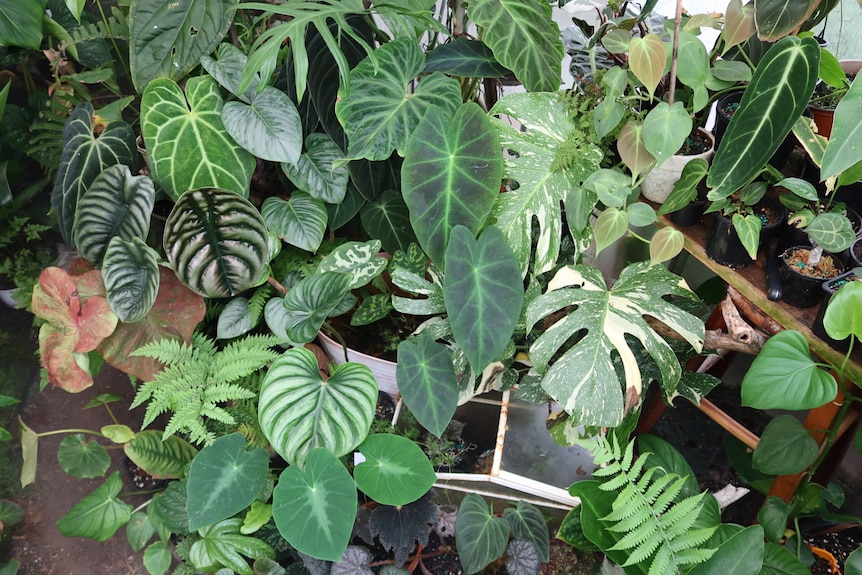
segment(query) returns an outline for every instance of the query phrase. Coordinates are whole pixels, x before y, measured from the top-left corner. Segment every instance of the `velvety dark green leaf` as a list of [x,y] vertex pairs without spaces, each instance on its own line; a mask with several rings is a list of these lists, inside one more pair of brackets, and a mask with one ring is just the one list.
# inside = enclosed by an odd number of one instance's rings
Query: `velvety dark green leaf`
[[503,517],[516,539],[526,540],[532,543],[540,562],[545,563],[549,562],[550,550],[549,535],[546,521],[540,510],[528,502],[522,501],[517,501],[514,507],[509,507],[504,510]]
[[168,0],[141,0],[132,4],[130,19],[129,63],[133,81],[138,91],[143,91],[150,81],[159,77],[182,78],[193,68],[199,64],[201,57],[210,53],[222,39],[230,26],[237,0],[194,0],[179,3]]
[[102,268],[107,300],[111,309],[122,322],[133,323],[142,320],[152,308],[158,294],[160,279],[158,264],[159,254],[140,239],[136,237],[129,242],[118,236],[114,236],[109,243],[106,250]]
[[274,558],[275,554],[271,547],[259,539],[242,535],[239,530],[243,520],[237,518],[230,518],[199,530],[200,538],[193,543],[189,553],[189,560],[196,569],[212,572],[221,567],[226,567],[242,575],[255,575],[245,557],[253,559],[262,558]]
[[[354,219],[359,213],[366,201],[354,184],[352,180],[349,180],[344,200],[339,204],[335,205],[331,204],[326,204],[328,219],[328,226],[331,231],[336,231],[349,222],[354,221]],[[407,209],[404,205],[404,219],[407,220]]]
[[103,542],[109,538],[131,518],[132,506],[121,501],[117,497],[122,487],[122,481],[118,472],[114,472],[106,481],[78,503],[65,515],[57,523],[57,527],[61,534],[70,537],[84,537]]
[[441,513],[439,507],[431,501],[435,492],[431,491],[419,500],[402,506],[379,506],[372,511],[368,524],[372,536],[377,538],[383,547],[389,550],[394,554],[396,564],[403,565],[419,544],[426,548],[431,530],[431,525],[437,524]]
[[802,472],[815,461],[818,455],[818,445],[808,432],[797,419],[789,415],[781,415],[771,420],[765,429],[753,454],[753,464],[755,469],[771,475],[789,475]]
[[758,216],[753,214],[742,215],[738,213],[733,213],[731,220],[734,228],[741,242],[749,256],[752,260],[756,259],[760,240],[760,233],[762,229],[762,222]]
[[347,547],[353,526],[357,507],[357,497],[353,479],[338,459],[325,448],[317,448],[310,451],[303,467],[291,466],[282,471],[273,493],[273,515],[280,534],[297,550],[317,558],[332,561],[339,561]]
[[508,73],[507,69],[496,61],[493,51],[480,40],[474,40],[464,37],[458,37],[452,41],[436,47],[427,57],[424,72],[440,72],[454,76],[484,78],[495,78],[503,76]]
[[802,24],[813,12],[819,2],[818,0],[758,0],[755,5],[754,15],[759,39],[766,41],[774,41],[797,31]]
[[409,211],[401,194],[396,190],[386,190],[375,200],[367,202],[360,210],[360,218],[363,228],[369,236],[380,239],[384,250],[390,253],[407,250],[411,243],[415,243],[416,239],[411,225]]
[[137,433],[133,439],[124,445],[124,451],[127,457],[139,467],[154,477],[165,478],[179,478],[185,475],[187,466],[199,451],[184,439],[177,436],[171,436],[163,440],[161,431],[151,430],[145,430]]
[[110,458],[104,448],[95,441],[86,441],[83,434],[74,434],[64,438],[60,444],[57,455],[59,463],[65,472],[76,477],[82,478],[103,477],[110,464]]
[[763,530],[760,525],[753,525],[736,534],[719,547],[709,560],[696,566],[688,574],[693,575],[702,575],[724,573],[738,575],[758,575],[761,569],[764,551]]
[[259,158],[270,161],[296,163],[299,159],[302,146],[302,131],[301,120],[294,104],[285,93],[268,85],[260,93],[252,92],[253,96],[250,104],[234,101],[226,103],[222,110],[221,116],[225,129],[238,144]]
[[692,202],[697,196],[697,186],[708,172],[708,163],[703,158],[696,158],[685,165],[679,179],[674,185],[671,193],[666,200],[660,207],[658,211],[658,215],[664,215],[677,211]]
[[303,192],[294,192],[288,201],[274,195],[267,198],[261,207],[261,214],[268,230],[277,235],[286,242],[307,251],[313,252],[317,250],[322,242],[326,228],[327,218],[326,207],[322,201]]
[[267,452],[260,447],[247,451],[245,438],[240,433],[232,433],[218,438],[213,444],[204,448],[193,459],[189,472],[187,483],[188,494],[187,503],[190,530],[196,530],[230,517],[248,507],[255,499],[263,487],[268,470],[269,458]]
[[836,381],[827,371],[820,369],[811,357],[807,341],[802,334],[794,330],[785,330],[768,339],[743,378],[741,391],[742,405],[764,410],[772,409],[801,410],[819,407],[835,399],[838,389]]
[[296,342],[308,342],[315,338],[323,323],[333,310],[339,304],[349,291],[351,276],[334,272],[324,272],[314,274],[301,280],[288,292],[283,301],[286,323],[284,328],[290,340]]
[[313,197],[328,203],[335,204],[340,203],[345,197],[348,178],[348,169],[346,165],[337,165],[344,157],[343,153],[334,141],[324,134],[315,133],[308,136],[305,143],[307,151],[301,155],[294,164],[282,164],[282,168],[289,179],[300,189],[308,193]]
[[354,478],[358,487],[373,500],[384,505],[401,506],[417,500],[428,491],[436,480],[436,475],[430,462],[420,447],[411,440],[401,436],[385,434],[368,435],[358,449],[365,459],[354,468]]
[[830,300],[823,320],[825,330],[829,336],[837,340],[842,340],[854,335],[857,339],[862,340],[862,306],[857,305],[862,297],[862,282],[847,282]]
[[437,436],[441,436],[457,408],[459,386],[452,362],[451,354],[443,345],[436,342],[433,337],[423,333],[416,342],[403,341],[398,344],[398,359],[396,371],[396,377],[403,400],[421,425]]
[[465,572],[469,574],[477,573],[504,553],[508,539],[508,524],[501,518],[494,516],[481,496],[472,493],[465,496],[459,509],[456,524],[456,539],[460,560]]

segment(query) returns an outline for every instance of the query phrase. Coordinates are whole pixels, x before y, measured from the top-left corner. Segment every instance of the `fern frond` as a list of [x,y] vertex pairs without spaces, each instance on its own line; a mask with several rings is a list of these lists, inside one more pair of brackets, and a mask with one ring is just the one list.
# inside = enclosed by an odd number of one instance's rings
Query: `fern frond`
[[264,309],[271,296],[273,289],[271,285],[267,283],[265,283],[256,289],[249,299],[249,310],[252,327],[257,326],[263,314]]
[[115,6],[111,8],[111,13],[104,21],[100,20],[92,23],[83,23],[71,33],[71,45],[98,39],[103,39],[128,40],[130,36],[129,19],[120,9]]
[[131,355],[147,357],[154,359],[165,365],[170,365],[191,360],[194,349],[193,344],[188,344],[178,339],[164,338],[162,339],[150,342],[136,349]]

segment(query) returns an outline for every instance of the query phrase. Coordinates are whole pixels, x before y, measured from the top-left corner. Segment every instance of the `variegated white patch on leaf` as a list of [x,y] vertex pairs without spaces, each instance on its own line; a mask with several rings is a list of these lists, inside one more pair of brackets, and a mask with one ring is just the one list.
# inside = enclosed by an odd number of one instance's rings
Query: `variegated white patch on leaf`
[[351,274],[350,289],[355,289],[366,285],[372,280],[381,274],[388,264],[388,260],[380,255],[381,245],[380,240],[373,240],[366,242],[348,242],[338,247],[325,257],[318,267],[318,272],[330,271]]

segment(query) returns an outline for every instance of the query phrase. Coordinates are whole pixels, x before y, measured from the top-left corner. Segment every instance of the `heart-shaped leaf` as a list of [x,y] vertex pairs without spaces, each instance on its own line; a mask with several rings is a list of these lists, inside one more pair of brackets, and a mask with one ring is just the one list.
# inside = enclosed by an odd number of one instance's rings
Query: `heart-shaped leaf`
[[59,463],[65,472],[75,477],[84,478],[100,477],[104,475],[110,465],[110,459],[104,447],[93,441],[86,441],[83,434],[74,434],[64,438],[60,444],[57,455]]
[[679,41],[679,52],[677,75],[678,80],[692,90],[690,113],[700,112],[709,103],[709,95],[706,84],[711,75],[710,62],[704,43],[692,33],[681,31]]
[[158,253],[136,237],[129,242],[116,235],[108,245],[103,264],[103,273],[108,304],[122,322],[133,323],[141,320],[151,309],[157,297],[159,285]]
[[862,282],[855,281],[844,284],[830,300],[823,320],[824,328],[829,336],[837,340],[843,340],[853,335],[858,339],[862,340],[862,308],[857,304],[862,298]]
[[849,219],[843,214],[830,212],[816,215],[805,229],[810,238],[819,246],[830,252],[838,253],[849,248],[856,239],[856,234]]
[[332,565],[332,569],[329,575],[375,575],[369,566],[373,559],[371,554],[366,548],[355,546],[349,546],[344,552],[340,560],[336,563]]
[[225,307],[219,315],[217,326],[217,339],[231,339],[247,333],[254,327],[251,312],[249,305],[249,300],[243,297],[235,297]]
[[139,467],[156,478],[174,479],[185,477],[186,468],[198,452],[196,448],[183,439],[175,435],[163,439],[163,432],[155,430],[145,430],[137,433],[134,438],[124,445],[124,452],[129,459]]
[[768,423],[753,454],[752,463],[756,470],[772,475],[788,475],[800,473],[811,465],[817,458],[819,452],[817,443],[797,419],[790,415],[780,415]]
[[664,44],[658,34],[647,34],[642,37],[632,37],[628,45],[629,57],[629,66],[632,72],[648,90],[651,98],[654,94],[658,83],[663,75],[667,57]]
[[685,142],[686,138],[691,134],[693,123],[682,102],[678,101],[671,105],[661,102],[649,111],[643,123],[643,139],[646,150],[656,159],[656,166],[660,165],[670,157],[678,152]]
[[247,200],[229,191],[215,188],[206,188],[185,192],[176,203],[166,221],[163,243],[166,254],[178,278],[193,291],[205,297],[227,297],[239,294],[258,282],[265,268],[268,251],[268,236],[265,223],[256,208]]
[[360,219],[363,228],[369,236],[380,239],[384,250],[390,253],[407,250],[411,244],[417,241],[411,225],[409,211],[401,193],[396,190],[386,190],[377,199],[368,202],[360,209]]
[[611,245],[618,239],[624,236],[628,229],[629,222],[627,211],[611,207],[604,209],[597,219],[594,225],[594,231],[596,243],[596,254],[600,253],[603,249]]
[[326,228],[327,218],[326,207],[322,201],[303,192],[294,192],[288,200],[273,196],[266,199],[261,207],[261,214],[268,230],[275,234],[288,243],[310,252],[316,251],[322,242]]
[[16,46],[33,50],[39,50],[43,35],[43,28],[44,4],[37,2],[18,2],[11,1],[3,3],[0,11],[0,46]]
[[82,256],[95,266],[99,267],[111,238],[116,236],[128,241],[134,238],[146,240],[155,198],[155,190],[151,179],[145,176],[132,176],[128,166],[119,163],[102,171],[86,191],[78,203],[74,217],[73,236],[74,242]]
[[322,379],[316,359],[312,352],[304,348],[294,348],[285,352],[269,369],[261,385],[258,411],[261,429],[276,451],[291,464],[302,464],[311,450],[317,447],[325,447],[338,457],[350,452],[364,440],[369,430],[377,399],[377,385],[369,368],[360,364],[349,362],[335,368],[327,381]]
[[193,459],[189,471],[187,482],[188,495],[187,506],[190,530],[196,530],[230,517],[248,507],[257,497],[264,485],[269,466],[269,458],[266,450],[257,447],[247,452],[245,439],[240,433],[233,433],[218,438],[214,443],[202,449]]
[[643,140],[643,124],[630,120],[621,129],[617,139],[617,150],[623,162],[635,178],[656,160],[649,152],[646,147]]
[[223,87],[246,103],[250,103],[258,89],[259,78],[255,78],[245,92],[239,94],[239,88],[242,78],[243,70],[249,58],[238,48],[232,44],[225,42],[218,45],[215,59],[209,55],[201,57],[200,62],[203,68]]
[[754,3],[749,3],[743,4],[742,0],[731,0],[726,9],[724,27],[722,31],[724,42],[723,50],[722,54],[726,54],[729,49],[749,39],[756,31],[756,27],[754,17]]
[[282,164],[282,168],[289,179],[301,190],[306,192],[315,198],[331,204],[338,204],[345,198],[349,173],[347,166],[337,164],[344,159],[344,154],[334,141],[324,134],[315,133],[309,135],[305,143],[307,151],[299,156],[294,162]]
[[509,575],[531,575],[540,571],[542,561],[533,542],[525,539],[513,539],[508,544],[506,550],[507,559],[506,564]]
[[430,462],[420,447],[411,440],[402,436],[386,434],[374,434],[367,437],[359,447],[360,452],[366,460],[355,467],[354,476],[357,486],[367,495],[377,502],[385,505],[402,506],[417,500],[427,492],[436,480],[436,475]]
[[472,40],[466,37],[457,37],[452,41],[435,47],[427,57],[424,72],[442,72],[453,76],[483,78],[495,78],[503,76],[509,71],[497,62],[491,49],[480,40]]
[[741,242],[752,261],[756,259],[760,240],[760,235],[762,228],[762,222],[758,216],[753,214],[742,215],[738,213],[733,213],[731,220],[734,228]]
[[504,519],[494,516],[481,496],[471,493],[464,497],[458,512],[456,523],[456,539],[461,563],[466,573],[477,573],[504,553],[508,539],[509,527]]
[[316,558],[331,561],[339,561],[347,547],[353,527],[357,506],[357,497],[355,485],[349,473],[333,454],[323,448],[317,448],[310,451],[304,465],[301,469],[294,464],[283,471],[273,492],[273,515],[280,534],[298,551]]
[[787,0],[760,0],[755,7],[754,14],[759,39],[765,41],[775,41],[795,32],[815,10],[820,2],[816,0],[791,1]]
[[188,79],[184,91],[170,78],[158,78],[148,84],[141,101],[141,130],[148,152],[148,158],[154,180],[176,201],[185,191],[211,187],[228,190],[247,198],[252,173],[255,163],[254,157],[235,142],[224,128],[221,117],[224,103],[217,83],[208,75]]
[[168,547],[166,542],[158,541],[151,545],[144,551],[143,558],[143,563],[148,572],[154,574],[163,574],[167,572],[171,565],[172,561],[172,556],[171,551]]
[[290,341],[305,343],[315,338],[323,323],[349,292],[351,276],[334,272],[314,273],[299,282],[287,293],[283,300],[283,305],[286,312],[284,329]]
[[656,232],[650,242],[650,263],[653,264],[664,262],[676,257],[684,249],[685,237],[683,233],[675,228],[671,227],[665,227]]
[[[441,517],[441,509],[431,501],[435,492],[431,491],[417,501],[401,506],[378,506],[371,513],[369,524],[371,532],[385,549],[392,551],[396,564],[404,564],[412,553],[417,549],[418,545],[426,548],[432,525],[439,524]],[[391,575],[401,575],[400,571]],[[447,532],[451,535],[451,526]]]
[[118,472],[114,472],[106,481],[78,503],[56,523],[60,533],[68,537],[84,537],[102,542],[108,539],[131,518],[132,506],[121,501],[117,497],[122,487],[122,481]]
[[285,93],[268,85],[260,92],[254,92],[250,104],[234,101],[226,103],[222,109],[221,116],[226,131],[239,145],[259,158],[270,161],[295,163],[299,160],[302,144],[302,129],[300,117],[295,105]]
[[549,562],[550,546],[548,528],[543,514],[533,505],[524,501],[517,501],[516,506],[504,509],[503,517],[509,526],[516,539],[529,540],[534,546],[538,556],[543,563]]
[[452,362],[451,354],[443,345],[436,342],[432,336],[423,333],[416,342],[403,341],[398,344],[398,360],[396,370],[396,377],[403,400],[419,423],[439,438],[445,430],[453,415],[457,406],[459,393],[459,386]]

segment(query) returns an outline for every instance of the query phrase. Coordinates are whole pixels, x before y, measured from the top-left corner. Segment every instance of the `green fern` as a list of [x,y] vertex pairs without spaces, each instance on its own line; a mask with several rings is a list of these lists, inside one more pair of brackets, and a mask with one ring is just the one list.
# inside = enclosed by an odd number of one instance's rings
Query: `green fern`
[[211,444],[217,436],[206,424],[211,421],[233,427],[238,423],[227,407],[231,403],[251,400],[257,396],[256,379],[249,377],[277,358],[279,354],[271,349],[280,342],[273,336],[253,335],[232,342],[220,350],[213,340],[199,333],[194,333],[191,344],[165,339],[150,343],[136,350],[132,355],[153,358],[166,366],[154,379],[140,386],[131,407],[148,403],[142,427],[148,426],[162,413],[173,412],[163,434],[164,439],[176,433],[185,433],[193,443]]
[[271,296],[273,289],[271,285],[266,283],[256,289],[249,299],[249,310],[251,318],[251,323],[253,327],[258,325],[260,320],[263,315],[264,309]]
[[630,443],[623,453],[614,435],[613,442],[601,436],[594,442],[583,442],[584,446],[592,451],[597,468],[593,472],[594,477],[604,480],[599,487],[602,491],[617,492],[611,513],[601,519],[611,524],[607,530],[624,534],[611,549],[629,553],[623,568],[651,559],[648,575],[678,574],[688,570],[681,567],[706,561],[716,550],[701,547],[713,534],[715,527],[692,529],[704,505],[705,492],[679,500],[677,499],[687,479],[658,467],[645,468],[650,453],[634,458],[634,443]]
[[71,45],[98,39],[109,40],[128,40],[130,36],[129,20],[128,16],[115,6],[111,8],[111,14],[105,19],[90,23],[83,23],[71,32]]

